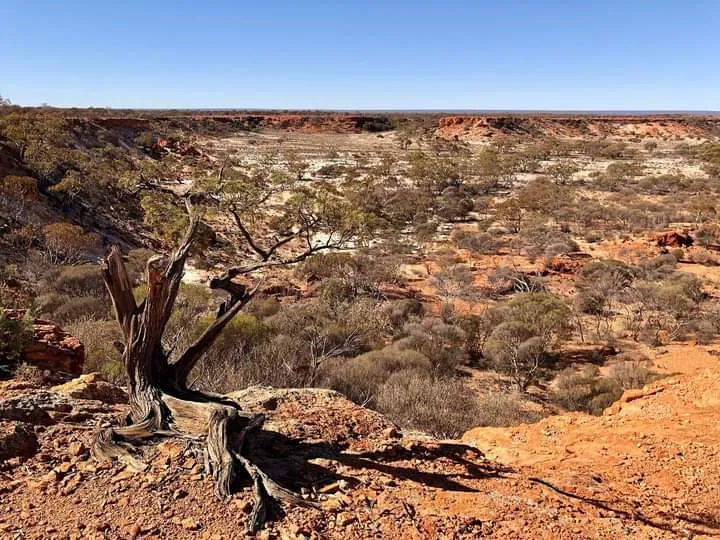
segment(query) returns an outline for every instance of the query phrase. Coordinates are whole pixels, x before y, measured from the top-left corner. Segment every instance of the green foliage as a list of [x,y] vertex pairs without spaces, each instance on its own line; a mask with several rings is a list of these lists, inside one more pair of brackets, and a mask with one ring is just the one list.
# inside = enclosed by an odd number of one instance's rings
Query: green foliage
[[383,349],[369,352],[353,358],[338,362],[329,368],[326,383],[329,387],[343,393],[350,399],[360,404],[376,405],[378,391],[383,383],[387,381],[392,374],[405,370],[410,371],[414,374],[418,372],[431,373],[432,365],[429,359],[421,353],[411,350],[400,350],[394,347],[388,347]]
[[52,264],[75,264],[97,255],[99,248],[99,238],[96,234],[84,231],[82,227],[63,222],[47,225],[42,229],[44,240],[45,253]]
[[620,398],[624,390],[642,387],[659,378],[658,374],[638,364],[626,362],[613,365],[608,376],[601,376],[599,369],[595,366],[586,366],[580,373],[569,367],[559,375],[556,382],[555,400],[566,409],[572,411],[582,411],[599,416],[608,407]]
[[452,375],[458,366],[467,361],[466,342],[467,337],[464,331],[458,326],[447,323],[438,318],[429,317],[416,322],[408,322],[403,329],[403,336],[395,342],[395,347],[401,350],[413,350],[421,353],[430,360],[433,372],[438,375]]
[[421,369],[404,369],[393,373],[377,390],[376,408],[400,426],[425,431],[435,436],[452,438],[461,436],[464,432],[476,425],[481,413],[478,403],[473,394],[458,379],[440,379],[431,377]]
[[186,212],[178,206],[172,198],[165,194],[149,194],[143,196],[140,201],[144,214],[144,222],[152,229],[153,233],[165,241],[173,245],[178,244],[187,230],[188,222],[188,217]]
[[622,395],[623,389],[615,380],[605,377],[600,377],[598,368],[594,366],[588,366],[579,374],[570,368],[558,376],[555,397],[556,401],[564,408],[571,411],[583,411],[592,414],[599,415]]
[[6,317],[4,309],[0,306],[0,368],[8,369],[12,366],[16,365],[21,359],[23,351],[27,345],[31,342],[33,336],[32,323],[32,319],[27,313],[24,318],[18,319],[10,319]]
[[116,321],[92,317],[78,318],[66,327],[67,331],[78,338],[84,344],[86,357],[84,365],[84,372],[98,372],[102,374],[103,378],[113,383],[123,385],[127,383],[127,377],[122,357],[115,344],[122,343],[123,338],[119,327]]
[[569,319],[570,311],[566,304],[558,297],[550,293],[540,292],[536,293],[521,293],[512,298],[507,305],[509,319],[523,325],[534,336],[540,338],[542,346],[546,348],[552,348],[566,338],[570,330]]
[[566,338],[570,330],[570,311],[563,301],[549,293],[540,292],[536,293],[521,293],[506,304],[505,320],[492,330],[483,347],[483,353],[492,363],[498,371],[509,374],[519,389],[524,391],[539,375],[547,352],[558,345]]

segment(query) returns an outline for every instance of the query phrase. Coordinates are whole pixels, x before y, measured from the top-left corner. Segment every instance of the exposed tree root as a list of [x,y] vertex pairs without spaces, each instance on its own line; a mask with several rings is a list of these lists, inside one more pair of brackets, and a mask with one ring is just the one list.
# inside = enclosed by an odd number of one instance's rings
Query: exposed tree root
[[[261,429],[265,419],[264,415],[244,412],[230,401],[214,402],[215,396],[206,396],[210,401],[189,401],[162,394],[162,407],[156,407],[152,410],[166,410],[168,415],[162,422],[158,422],[152,414],[136,424],[100,430],[92,449],[93,456],[99,460],[118,460],[134,471],[145,471],[148,466],[133,456],[127,447],[132,443],[160,436],[175,437],[197,441],[204,440],[206,444],[205,453],[209,471],[214,483],[214,491],[217,499],[224,500],[230,497],[238,473],[243,470],[252,481],[254,493],[254,506],[248,524],[248,532],[256,532],[263,526],[270,514],[270,509],[279,503],[314,508],[319,508],[318,504],[304,499],[297,494],[279,485],[255,464],[247,443]],[[166,430],[158,426],[168,425]]]
[[240,405],[223,396],[202,393],[188,388],[188,377],[226,325],[253,297],[259,285],[250,290],[233,281],[233,277],[269,265],[298,262],[318,250],[333,247],[327,244],[321,247],[310,245],[304,254],[291,260],[271,260],[276,249],[295,238],[297,234],[282,240],[266,251],[251,243],[263,260],[257,265],[233,270],[225,276],[211,281],[211,288],[225,290],[229,296],[218,311],[215,319],[193,343],[172,362],[163,344],[163,336],[180,288],[185,263],[199,223],[199,216],[192,215],[184,238],[170,257],[156,256],[148,261],[146,269],[147,297],[138,304],[133,293],[133,285],[118,248],[114,246],[104,260],[103,277],[114,306],[116,317],[123,333],[122,355],[128,377],[131,411],[126,426],[105,429],[99,433],[91,451],[98,460],[119,460],[133,470],[146,470],[147,466],[132,455],[129,449],[131,443],[159,436],[176,436],[206,443],[205,455],[206,468],[213,479],[215,495],[222,500],[231,495],[237,473],[244,470],[253,482],[255,493],[255,505],[248,528],[256,532],[266,520],[270,503],[277,502],[313,507],[317,505],[278,485],[253,462],[248,440],[258,433],[264,422],[264,416],[242,411]]

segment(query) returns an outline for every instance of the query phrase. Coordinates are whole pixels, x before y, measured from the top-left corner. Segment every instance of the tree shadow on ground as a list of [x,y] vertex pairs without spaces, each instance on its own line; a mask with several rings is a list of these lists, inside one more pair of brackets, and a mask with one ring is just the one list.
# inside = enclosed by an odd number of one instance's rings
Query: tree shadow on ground
[[[604,500],[585,496],[574,493],[564,488],[559,487],[548,481],[537,477],[529,477],[531,482],[545,486],[557,494],[592,506],[598,509],[613,513],[620,519],[639,522],[647,526],[660,530],[684,536],[701,535],[710,535],[714,536],[720,534],[720,516],[704,512],[699,513],[681,512],[673,513],[661,511],[653,515],[636,506],[636,501],[626,500],[619,498],[612,500]],[[660,506],[669,507],[672,501],[665,500]]]
[[[461,443],[437,442],[418,443],[409,448],[401,444],[401,440],[389,440],[380,449],[361,452],[347,451],[347,445],[294,439],[274,431],[263,430],[251,442],[248,451],[264,471],[280,484],[294,490],[303,488],[314,490],[343,478],[351,484],[357,483],[348,470],[373,470],[399,480],[407,480],[441,490],[470,492],[478,490],[462,482],[491,477],[499,477],[512,471],[506,467],[486,460],[479,450]],[[462,472],[437,471],[436,461],[440,459],[445,459],[462,468]],[[332,462],[342,467],[344,474],[338,473]]]

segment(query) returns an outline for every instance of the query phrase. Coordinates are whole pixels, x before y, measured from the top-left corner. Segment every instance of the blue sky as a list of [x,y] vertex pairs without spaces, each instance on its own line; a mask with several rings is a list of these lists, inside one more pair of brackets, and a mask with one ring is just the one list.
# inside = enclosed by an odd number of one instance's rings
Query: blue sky
[[0,94],[25,105],[143,107],[174,108],[475,109],[634,110],[720,110],[720,0],[551,0],[347,1],[249,1],[234,0],[65,1],[0,0]]

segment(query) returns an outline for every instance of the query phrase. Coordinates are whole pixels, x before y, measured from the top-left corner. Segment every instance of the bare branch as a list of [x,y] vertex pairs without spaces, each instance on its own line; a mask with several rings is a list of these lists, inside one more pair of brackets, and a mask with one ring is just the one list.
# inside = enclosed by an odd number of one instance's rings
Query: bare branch
[[132,284],[128,275],[118,246],[113,246],[104,261],[102,272],[104,281],[107,289],[111,297],[117,319],[123,331],[126,341],[130,335],[130,323],[131,319],[137,312],[137,306],[133,294]]
[[256,252],[260,256],[263,261],[265,261],[269,258],[270,254],[256,243],[252,236],[244,225],[240,216],[238,212],[233,207],[230,211],[234,219],[236,225],[252,250]]
[[176,384],[184,385],[190,373],[202,356],[212,344],[223,329],[232,319],[254,296],[258,289],[259,285],[240,298],[232,299],[226,303],[226,308],[192,345],[190,345],[177,361],[170,366],[172,373],[172,378]]

